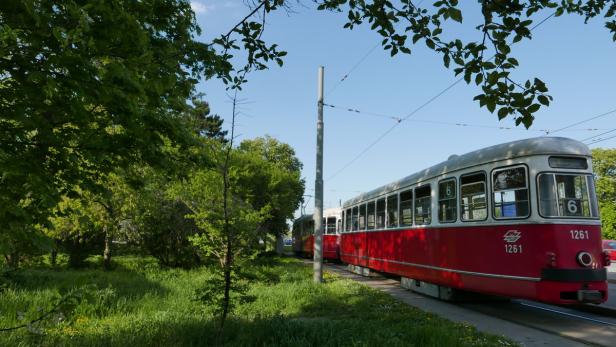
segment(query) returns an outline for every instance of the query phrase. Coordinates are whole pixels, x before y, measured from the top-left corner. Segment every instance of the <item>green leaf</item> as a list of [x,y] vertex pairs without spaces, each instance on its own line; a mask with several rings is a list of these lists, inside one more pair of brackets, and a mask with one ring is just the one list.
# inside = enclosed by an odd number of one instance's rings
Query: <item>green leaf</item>
[[498,80],[498,76],[499,77],[497,72],[492,72],[487,75],[487,82],[491,85],[495,84]]
[[482,83],[483,81],[483,75],[482,73],[478,73],[475,78],[475,82],[477,86],[478,85]]
[[493,98],[488,98],[486,101],[486,105],[488,110],[492,113],[493,113],[496,107],[496,100]]
[[509,113],[509,108],[507,107],[501,107],[498,112],[498,116],[499,120],[505,118]]
[[527,108],[528,112],[532,114],[533,113],[537,112],[540,108],[541,106],[538,104],[533,104]]
[[544,93],[548,91],[548,90],[544,82],[537,78],[535,78],[534,81],[534,83],[538,91]]
[[449,54],[444,54],[443,57],[443,62],[445,67],[449,68],[450,64],[450,59]]
[[471,77],[472,75],[470,71],[468,70],[466,70],[464,75],[464,79],[467,84],[469,84],[471,81]]
[[563,7],[559,7],[555,12],[555,17],[558,17],[562,15],[564,11],[564,8]]
[[524,115],[521,120],[524,125],[526,129],[529,129],[532,124],[534,120],[534,117],[531,115]]
[[462,12],[458,9],[454,7],[451,7],[448,9],[448,13],[451,18],[455,21],[462,23]]

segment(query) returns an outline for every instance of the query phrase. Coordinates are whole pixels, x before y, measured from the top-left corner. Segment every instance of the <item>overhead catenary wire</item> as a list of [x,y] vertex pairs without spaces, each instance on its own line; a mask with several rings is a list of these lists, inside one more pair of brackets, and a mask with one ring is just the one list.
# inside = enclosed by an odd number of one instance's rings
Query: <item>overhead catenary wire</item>
[[[332,180],[334,178],[355,162],[360,158],[367,152],[377,144],[397,127],[405,121],[413,116],[422,109],[444,94],[463,80],[465,78],[461,77],[452,83],[438,93],[434,96],[416,108],[398,122],[388,129],[378,137],[365,148],[357,155],[354,157],[333,174],[326,179],[326,181]],[[555,15],[554,11],[553,13],[548,16],[538,23],[529,29],[531,32],[538,27],[544,23],[549,19]]]
[[606,138],[600,138],[593,140],[595,141],[591,141],[585,144],[589,145],[592,145],[598,143],[615,138],[616,138],[616,135],[611,136]]
[[324,106],[336,109],[340,109],[349,112],[361,114],[369,115],[382,118],[386,118],[391,119],[398,122],[402,121],[402,118],[394,116],[383,114],[371,112],[361,111],[358,109],[340,106],[324,103],[323,104]]
[[334,91],[348,78],[350,74],[362,64],[374,51],[377,47],[381,45],[381,43],[380,42],[375,45],[357,62],[340,80],[329,90],[325,93],[325,97],[329,95]]
[[569,125],[555,130],[550,133],[551,134],[562,131],[587,122],[603,117],[614,114],[616,114],[616,109],[614,109],[607,112],[594,116],[585,119],[581,121],[579,121]]
[[607,134],[611,133],[616,132],[616,128],[593,136],[592,136],[581,140],[579,140],[583,142],[594,139]]
[[[410,122],[434,124],[446,125],[464,127],[469,127],[490,129],[507,130],[532,131],[544,133],[549,133],[554,130],[548,129],[520,129],[516,127],[479,124],[460,122],[450,122],[419,119],[409,119]],[[324,103],[324,106],[351,113],[378,117],[381,118],[385,118],[393,120],[400,123],[403,119],[399,117],[380,113],[370,112],[344,106],[340,106]],[[596,131],[605,130],[607,129],[591,128],[581,128],[579,129],[568,129],[568,131]],[[615,129],[608,132],[593,136],[596,137],[616,130]]]
[[[326,189],[326,191],[335,192],[343,192],[356,193],[360,193],[363,191],[355,190],[348,190],[330,189]],[[305,190],[315,191],[314,190],[316,189],[312,188],[305,188]]]
[[396,128],[400,123],[396,123],[390,128],[382,134],[374,141],[370,144],[356,156],[350,161],[337,171],[325,180],[327,181],[331,180],[351,165],[362,156],[367,152],[379,142],[386,136]]
[[[381,42],[377,42],[377,44],[376,44],[369,49],[362,57],[362,58],[357,61],[355,65],[347,72],[343,76],[330,90],[325,93],[325,96],[327,96],[333,92],[335,90],[348,78],[351,73],[355,70],[374,52],[377,47],[381,45]],[[417,7],[421,5],[424,1],[425,0],[421,0],[416,6]]]

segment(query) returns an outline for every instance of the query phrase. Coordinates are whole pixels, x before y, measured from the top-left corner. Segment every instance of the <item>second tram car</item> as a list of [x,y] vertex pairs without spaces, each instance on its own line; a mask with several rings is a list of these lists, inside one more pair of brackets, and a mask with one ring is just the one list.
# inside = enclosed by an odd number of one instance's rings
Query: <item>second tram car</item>
[[[339,233],[342,225],[341,212],[341,208],[333,208],[329,209],[325,209],[323,213],[323,259],[339,259]],[[309,257],[313,257],[314,241],[314,218],[312,213],[301,217],[294,221],[292,232],[293,238],[293,251],[298,255]]]
[[544,137],[501,144],[458,156],[397,181],[346,201],[343,206],[343,226],[340,238],[340,259],[352,265],[400,275],[404,286],[448,300],[457,289],[507,297],[522,298],[558,304],[570,304],[583,302],[598,303],[607,300],[607,282],[605,266],[609,265],[609,255],[602,250],[600,223],[592,173],[590,151],[583,143],[569,139]]

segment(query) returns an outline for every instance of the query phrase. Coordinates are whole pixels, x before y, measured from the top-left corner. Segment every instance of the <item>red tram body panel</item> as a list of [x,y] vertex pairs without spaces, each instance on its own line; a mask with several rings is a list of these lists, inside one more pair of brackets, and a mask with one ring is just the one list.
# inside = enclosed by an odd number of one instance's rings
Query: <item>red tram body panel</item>
[[[324,210],[323,219],[323,226],[324,230],[323,237],[323,259],[339,260],[339,241],[340,236],[339,232],[342,222],[340,216],[341,211],[338,207]],[[306,257],[312,257],[314,252],[314,225],[313,214],[300,217],[294,221],[293,230],[293,249],[296,254]]]
[[[579,267],[576,261],[576,255],[581,249],[596,255],[596,259],[601,259],[601,244],[596,242],[600,237],[601,232],[598,226],[528,224],[524,225],[507,225],[491,227],[477,227],[417,229],[408,229],[396,231],[374,231],[341,235],[340,257],[343,262],[449,287],[490,294],[537,300],[554,303],[577,302],[575,292],[582,287],[577,282],[569,284],[562,282],[568,275],[573,276]],[[570,230],[586,230],[594,237],[576,244],[558,241],[570,237]],[[522,253],[503,253],[510,244],[504,241],[504,235],[513,230],[519,234],[517,244]],[[587,281],[582,284],[587,289],[599,290],[605,297],[608,284],[604,281]],[[541,280],[545,269],[552,280]],[[570,292],[570,298],[560,299],[563,292]],[[601,264],[593,263],[593,269],[602,268]],[[552,263],[552,254],[555,254],[555,264]],[[523,258],[524,252],[532,255]]]
[[603,250],[589,151],[583,143],[564,138],[539,138],[512,142],[453,157],[447,161],[388,185],[363,194],[344,203],[342,215],[343,225],[339,243],[340,260],[346,263],[398,275],[410,280],[453,289],[560,304],[586,302],[599,303],[607,300],[607,282],[605,266],[609,264],[609,254]]
[[326,259],[336,260],[339,259],[339,253],[338,249],[339,245],[339,235],[323,235],[323,257]]
[[307,257],[311,257],[313,256],[314,244],[314,234],[313,236],[312,234],[305,237],[302,242],[302,253]]

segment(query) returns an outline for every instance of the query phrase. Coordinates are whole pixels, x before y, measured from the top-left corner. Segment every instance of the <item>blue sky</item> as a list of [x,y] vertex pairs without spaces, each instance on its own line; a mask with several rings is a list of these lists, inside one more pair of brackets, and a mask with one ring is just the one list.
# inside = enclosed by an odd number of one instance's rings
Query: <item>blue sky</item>
[[[477,86],[459,83],[398,127],[350,165],[346,165],[395,123],[392,119],[325,107],[324,173],[325,207],[335,207],[342,201],[445,160],[452,154],[461,154],[498,143],[544,135],[543,129],[555,130],[584,119],[616,109],[616,44],[600,19],[584,24],[584,19],[574,15],[550,19],[533,31],[533,40],[518,43],[511,49],[521,65],[514,77],[519,80],[536,77],[546,82],[554,99],[550,107],[539,111],[530,130],[514,126],[511,120],[501,121],[471,99],[480,92]],[[304,165],[303,176],[306,181],[306,195],[313,195],[315,172],[317,68],[325,66],[325,103],[402,118],[457,80],[452,71],[443,67],[441,58],[421,44],[414,48],[412,56],[400,55],[392,58],[379,47],[373,48],[381,40],[367,27],[359,27],[351,31],[343,29],[346,15],[319,11],[311,1],[305,0],[300,5],[293,4],[292,13],[279,11],[268,16],[263,38],[288,52],[282,68],[276,66],[248,75],[248,82],[239,96],[242,102],[237,129],[239,140],[269,135],[291,145]],[[225,33],[250,11],[242,0],[191,0],[206,41]],[[215,79],[198,85],[213,110],[230,124],[231,100],[223,84]],[[616,112],[606,116],[553,134],[580,140],[616,128]],[[468,1],[463,9],[464,23],[447,25],[451,36],[479,40],[479,33],[473,28],[480,22],[475,2]],[[589,147],[616,147],[616,137]],[[478,126],[458,126],[436,122],[469,124]],[[548,17],[550,11],[538,14],[539,20]],[[314,199],[309,199],[307,212],[313,209]],[[340,79],[352,70],[346,81],[339,83]],[[509,127],[513,129],[499,129],[490,127]]]

